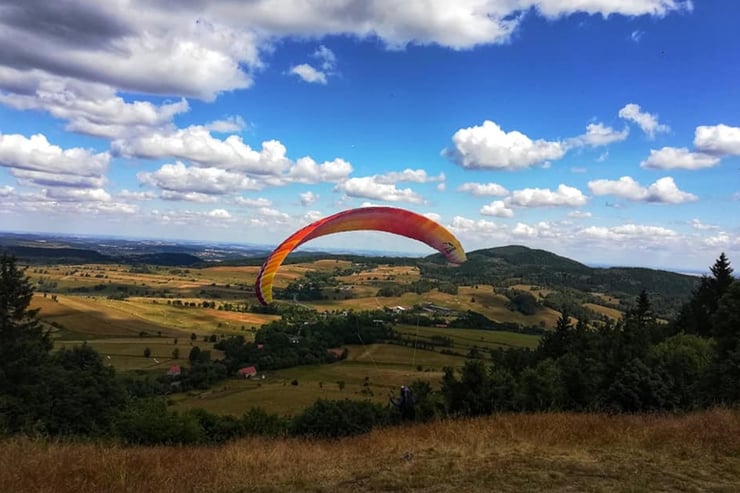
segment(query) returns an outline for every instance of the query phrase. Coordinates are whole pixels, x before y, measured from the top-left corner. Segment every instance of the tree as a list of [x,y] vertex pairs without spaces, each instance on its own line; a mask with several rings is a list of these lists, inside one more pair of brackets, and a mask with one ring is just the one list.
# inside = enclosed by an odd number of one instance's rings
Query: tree
[[151,351],[149,347],[146,347],[144,350],[144,356],[145,358],[149,358],[151,355]]
[[723,252],[711,268],[712,276],[703,276],[698,287],[694,292],[690,301],[683,306],[677,322],[678,328],[701,336],[708,337],[712,335],[712,319],[718,308],[720,299],[729,289],[734,280],[732,276],[733,271],[727,258]]
[[48,393],[45,383],[45,374],[49,364],[49,352],[52,346],[48,333],[43,330],[37,317],[38,310],[28,309],[34,292],[28,279],[17,265],[15,257],[4,255],[0,259],[0,429],[5,428],[11,431],[17,431],[31,428],[40,417],[47,413],[45,408],[49,403]]

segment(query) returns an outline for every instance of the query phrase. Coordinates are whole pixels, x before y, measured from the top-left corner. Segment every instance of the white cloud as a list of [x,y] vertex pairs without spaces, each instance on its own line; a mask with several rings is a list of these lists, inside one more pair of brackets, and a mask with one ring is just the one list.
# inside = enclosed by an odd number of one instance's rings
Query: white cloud
[[499,184],[490,182],[491,183],[481,183],[469,182],[463,184],[457,188],[457,191],[470,193],[475,196],[505,196],[509,194],[509,191],[504,187]]
[[58,146],[50,144],[43,134],[36,134],[27,139],[24,135],[0,133],[0,165],[11,168],[52,173],[59,173],[83,176],[99,176],[105,172],[111,156],[106,152],[95,154],[92,150],[79,148],[62,149]]
[[663,147],[661,150],[651,150],[650,155],[646,160],[642,161],[640,166],[643,168],[656,169],[684,169],[693,170],[712,167],[719,163],[720,159],[719,157],[699,152],[691,152],[686,148]]
[[327,84],[327,77],[325,73],[316,69],[312,66],[304,63],[294,66],[290,69],[290,73],[296,75],[306,82],[311,83],[316,83],[324,85]]
[[4,196],[3,197],[11,195],[14,191],[14,187],[8,186],[4,186],[0,187],[0,196]]
[[269,207],[273,204],[269,199],[263,198],[252,199],[250,198],[245,198],[240,196],[235,199],[235,204],[250,207]]
[[304,157],[298,159],[293,167],[290,168],[287,178],[293,182],[312,184],[322,182],[339,182],[345,180],[351,173],[353,169],[350,163],[340,158],[318,164],[311,157]]
[[654,226],[630,224],[620,225],[621,226],[607,227],[591,226],[581,230],[581,234],[594,239],[607,240],[620,242],[641,241],[647,241],[653,243],[657,246],[663,241],[678,238],[678,234],[674,231],[660,226]]
[[439,182],[436,187],[437,191],[442,192],[446,190],[446,183],[444,182]]
[[209,123],[204,126],[208,131],[223,133],[233,133],[242,131],[247,125],[243,118],[237,114],[223,119],[214,121]]
[[642,111],[640,105],[632,103],[629,103],[619,110],[619,116],[624,119],[632,121],[638,125],[649,138],[653,139],[656,133],[664,133],[670,131],[670,127],[667,125],[658,123],[658,116]]
[[167,102],[159,105],[146,101],[127,102],[122,97],[117,96],[114,88],[106,85],[78,81],[65,77],[53,76],[39,70],[22,71],[0,66],[0,103],[18,110],[27,110],[31,109],[47,111],[54,117],[67,121],[66,130],[100,137],[111,138],[144,133],[169,126],[174,116],[189,111],[188,101]]
[[577,137],[566,140],[567,146],[576,147],[583,146],[598,147],[607,145],[616,142],[625,140],[628,136],[629,132],[629,128],[625,128],[621,131],[614,130],[610,127],[606,126],[601,123],[592,123],[587,126],[586,133]]
[[116,196],[120,198],[126,200],[151,200],[157,197],[153,192],[149,191],[139,192],[130,191],[126,189],[122,189]]
[[699,200],[697,195],[679,190],[672,177],[666,177],[659,179],[648,187],[643,187],[631,177],[624,176],[617,180],[608,180],[604,179],[589,181],[588,186],[592,193],[597,196],[608,195],[612,195],[634,201],[639,201],[675,204]]
[[422,203],[424,198],[409,188],[401,189],[396,188],[394,184],[378,183],[375,176],[368,177],[351,178],[337,185],[334,190],[342,191],[350,197],[363,198],[393,202]]
[[555,192],[548,189],[530,188],[519,190],[515,190],[507,200],[507,205],[523,207],[565,206],[581,206],[586,204],[588,199],[581,191],[576,188],[560,184]]
[[219,219],[228,219],[232,217],[230,213],[227,210],[223,209],[214,209],[207,213],[209,217]]
[[104,175],[111,157],[107,152],[97,153],[90,149],[76,148],[64,149],[50,143],[43,134],[36,134],[29,138],[18,134],[0,134],[0,166],[9,168],[11,174],[17,178],[21,184],[52,187],[61,186],[101,188],[106,181]]
[[697,196],[691,193],[679,190],[672,177],[665,177],[659,179],[647,188],[647,201],[651,202],[668,203],[675,204],[699,200]]
[[644,31],[643,31],[636,30],[631,32],[630,38],[633,42],[638,43],[644,35]]
[[636,1],[630,0],[626,1],[618,0],[533,0],[534,7],[544,15],[550,17],[558,17],[579,12],[591,14],[599,14],[605,17],[615,13],[627,16],[639,16],[644,15],[663,16],[671,12],[684,10],[690,11],[694,8],[691,0],[640,0]]
[[216,196],[199,192],[184,192],[168,190],[162,190],[159,196],[162,200],[173,201],[180,201],[200,203],[214,203],[218,200]]
[[731,242],[731,237],[725,232],[719,232],[716,235],[708,237],[703,240],[704,245],[714,248],[725,248],[729,246]]
[[537,238],[557,238],[559,235],[559,231],[550,223],[542,221],[534,225],[529,225],[522,223],[518,223],[511,231],[512,235],[520,237]]
[[711,126],[698,126],[695,131],[694,146],[700,151],[723,156],[740,155],[740,127],[732,127],[722,124]]
[[437,213],[431,212],[421,214],[425,217],[431,220],[436,222],[440,222],[441,220],[441,215]]
[[257,190],[261,187],[256,181],[239,173],[230,172],[217,168],[207,168],[189,167],[178,161],[174,164],[166,164],[162,166],[155,172],[141,172],[137,174],[138,179],[143,183],[168,191],[185,193],[190,192],[212,195],[219,195],[238,192],[244,190]]
[[552,159],[560,159],[565,153],[566,149],[563,143],[546,141],[541,139],[533,141],[529,137],[518,131],[505,132],[493,121],[487,120],[480,126],[459,129],[453,136],[454,149],[446,149],[443,154],[465,168],[476,169],[522,169]]
[[714,225],[710,225],[702,223],[699,219],[695,218],[690,221],[692,228],[699,230],[709,230],[718,229],[718,227]]
[[572,211],[568,213],[568,217],[579,219],[583,219],[592,217],[592,213],[585,211],[575,210],[577,211]]
[[[464,0],[453,2],[390,1],[336,2],[265,0],[235,3],[231,0],[172,2],[165,1],[121,0],[115,2],[14,2],[4,9],[0,24],[0,64],[22,69],[36,67],[50,74],[105,84],[125,92],[194,97],[211,100],[224,91],[247,88],[252,84],[252,73],[262,67],[261,52],[274,50],[274,42],[283,38],[319,39],[337,35],[377,39],[393,50],[411,44],[436,44],[454,49],[466,49],[485,44],[506,43],[531,8],[549,18],[579,13],[634,16],[648,15],[663,16],[671,12],[689,9],[691,3],[674,0],[616,1],[528,0],[516,1]],[[322,67],[334,61],[321,46],[315,55]]]
[[300,201],[303,206],[308,206],[312,204],[318,200],[319,196],[315,194],[311,191],[307,191],[305,192],[300,194]]
[[498,224],[494,222],[481,219],[479,220],[475,220],[459,216],[455,216],[452,222],[449,226],[450,231],[456,234],[470,234],[478,236],[500,235],[506,231],[506,227]]
[[289,73],[298,76],[304,81],[310,83],[316,83],[324,85],[328,83],[328,77],[332,74],[336,64],[336,56],[330,49],[323,45],[318,46],[320,47],[310,56],[319,60],[320,64],[321,70],[317,69],[313,65],[305,63],[291,67]]
[[331,70],[336,66],[336,57],[332,50],[331,50],[324,45],[320,45],[317,49],[312,55],[314,58],[318,58],[321,62],[321,68],[326,71]]
[[116,154],[128,157],[158,159],[171,157],[192,161],[202,166],[217,167],[232,171],[241,171],[259,175],[276,175],[288,169],[290,161],[286,156],[286,148],[279,141],[271,140],[263,142],[261,151],[257,151],[245,144],[239,136],[231,135],[223,140],[214,138],[204,126],[191,126],[186,128],[166,133],[156,133],[113,141],[111,148]]
[[507,217],[511,217],[514,215],[513,210],[509,208],[505,205],[504,201],[498,200],[490,203],[491,204],[486,205],[481,208],[480,213],[487,216]]
[[390,172],[376,176],[376,182],[380,183],[393,184],[400,182],[413,182],[417,183],[442,182],[446,179],[444,173],[441,173],[437,176],[429,176],[424,169],[419,169],[413,170],[408,168],[401,172]]

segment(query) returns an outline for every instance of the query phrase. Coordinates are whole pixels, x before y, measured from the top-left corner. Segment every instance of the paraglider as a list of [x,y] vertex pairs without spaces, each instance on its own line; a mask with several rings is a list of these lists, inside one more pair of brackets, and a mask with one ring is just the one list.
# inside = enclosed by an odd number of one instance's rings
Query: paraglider
[[424,216],[407,210],[390,207],[365,207],[341,212],[319,220],[299,230],[285,240],[267,257],[258,274],[255,285],[255,293],[261,304],[266,305],[272,301],[272,284],[277,271],[289,253],[303,243],[322,236],[336,233],[363,230],[372,230],[392,233],[420,241],[439,251],[450,263],[459,264],[466,260],[466,255],[459,241],[446,229],[436,222]]

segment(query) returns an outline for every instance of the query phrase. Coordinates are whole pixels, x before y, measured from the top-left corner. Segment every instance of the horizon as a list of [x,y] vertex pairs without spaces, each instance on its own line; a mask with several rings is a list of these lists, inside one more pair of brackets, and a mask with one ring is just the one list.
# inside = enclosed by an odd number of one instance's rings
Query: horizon
[[[0,40],[12,56],[0,56],[0,229],[53,234],[155,238],[159,240],[276,245],[304,225],[342,210],[370,205],[405,207],[439,222],[459,238],[466,251],[515,244],[557,253],[588,265],[635,266],[685,272],[706,272],[721,252],[740,259],[740,98],[737,91],[740,69],[733,56],[740,49],[739,2],[668,0],[578,2],[571,0],[487,0],[407,2],[391,7],[383,1],[325,3],[300,0],[287,7],[278,0],[261,0],[235,6],[230,0],[183,4],[173,10],[163,2],[71,0],[63,5],[11,2],[0,13]],[[382,251],[428,255],[426,246],[395,236],[361,232],[311,241],[307,248],[358,250],[370,245]]]
[[[180,239],[167,239],[152,237],[135,237],[111,235],[82,234],[18,231],[0,231],[0,238],[6,234],[17,235],[38,236],[42,237],[46,235],[72,239],[77,238],[83,238],[89,240],[101,240],[110,239],[120,241],[195,244],[203,244],[211,246],[226,246],[259,249],[270,251],[277,247],[277,244],[262,244]],[[659,266],[644,264],[614,264],[598,262],[586,262],[548,250],[534,248],[521,244],[509,244],[505,245],[489,246],[466,251],[467,255],[482,250],[510,247],[522,247],[534,250],[542,250],[552,254],[572,260],[592,268],[641,268],[665,271],[692,276],[707,275],[711,273],[710,266],[700,269],[690,269],[674,266]],[[329,247],[321,248],[313,247],[309,244],[303,244],[296,248],[291,254],[296,253],[325,253],[331,255],[354,255],[372,257],[381,257],[420,258],[439,253],[430,248],[425,252],[414,252],[394,250],[379,250],[356,248],[335,248]]]

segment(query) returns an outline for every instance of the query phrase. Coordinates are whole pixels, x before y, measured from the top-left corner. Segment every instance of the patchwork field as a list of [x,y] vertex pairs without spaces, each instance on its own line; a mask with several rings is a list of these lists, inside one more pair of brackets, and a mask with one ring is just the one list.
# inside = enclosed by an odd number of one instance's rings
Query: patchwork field
[[[212,336],[219,338],[239,334],[250,340],[260,326],[279,317],[275,315],[254,314],[231,308],[253,303],[252,286],[258,271],[256,266],[217,266],[205,268],[137,267],[114,265],[34,267],[27,272],[38,287],[32,306],[40,309],[40,317],[52,330],[57,348],[70,347],[84,342],[94,347],[103,357],[105,362],[122,371],[147,371],[163,373],[174,364],[187,365],[189,353],[193,345],[212,352],[212,358],[222,357],[213,347]],[[369,398],[383,403],[401,385],[421,379],[438,386],[444,366],[461,367],[472,347],[484,351],[500,347],[537,347],[538,336],[516,333],[414,326],[410,324],[395,327],[406,338],[408,346],[379,344],[351,346],[348,359],[332,365],[308,366],[264,373],[256,380],[232,379],[205,392],[192,392],[171,396],[176,408],[204,407],[214,412],[240,414],[252,406],[259,406],[271,411],[289,413],[303,409],[317,398]],[[380,265],[337,278],[341,286],[351,291],[352,298],[302,303],[319,311],[361,310],[400,306],[405,307],[430,303],[457,312],[473,310],[499,322],[515,322],[526,326],[553,327],[560,313],[545,308],[531,317],[509,310],[506,297],[495,293],[491,285],[461,286],[456,296],[435,290],[422,294],[408,293],[395,297],[376,297],[379,287],[399,282],[407,283],[421,279],[416,267]],[[283,266],[276,279],[275,287],[282,287],[312,271],[332,272],[359,268],[349,261],[321,260]],[[551,291],[522,284],[509,287],[544,296]],[[595,304],[592,308],[612,315],[615,310]]]

